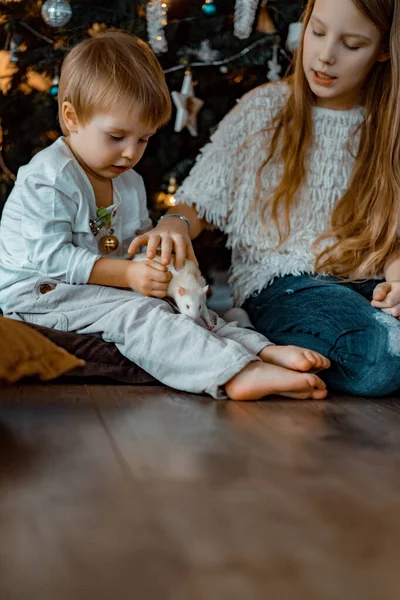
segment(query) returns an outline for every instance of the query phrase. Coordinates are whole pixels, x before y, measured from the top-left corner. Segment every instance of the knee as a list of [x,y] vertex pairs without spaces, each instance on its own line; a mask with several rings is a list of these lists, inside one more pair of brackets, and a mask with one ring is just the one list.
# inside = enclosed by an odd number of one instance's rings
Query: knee
[[376,361],[373,364],[367,363],[355,372],[348,373],[345,389],[344,391],[356,396],[373,397],[379,397],[393,393],[400,388],[400,360],[398,356],[395,360],[393,356],[387,355]]
[[343,391],[360,396],[377,397],[386,395],[394,392],[400,388],[400,323],[392,317],[384,313],[377,313],[377,322],[363,332],[352,332],[346,336],[345,347],[338,350],[338,366],[344,379],[341,386]]

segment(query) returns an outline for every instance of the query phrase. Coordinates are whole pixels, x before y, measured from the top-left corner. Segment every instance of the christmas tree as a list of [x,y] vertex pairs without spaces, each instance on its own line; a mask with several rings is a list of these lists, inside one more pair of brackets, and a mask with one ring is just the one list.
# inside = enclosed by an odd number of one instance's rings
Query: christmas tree
[[135,34],[149,42],[163,67],[176,109],[170,122],[151,139],[144,157],[136,169],[144,178],[148,193],[150,211],[155,218],[174,203],[173,193],[189,171],[199,150],[206,142],[220,120],[244,93],[269,80],[275,80],[284,75],[291,57],[286,45],[289,26],[299,20],[305,3],[300,0],[116,0],[111,4],[109,0],[84,1],[50,0],[40,1],[0,0],[0,109],[0,211],[14,183],[13,177],[20,166],[27,163],[35,153],[52,143],[61,134],[57,118],[57,79],[62,59],[69,48],[89,35],[94,36],[108,28],[121,29]]

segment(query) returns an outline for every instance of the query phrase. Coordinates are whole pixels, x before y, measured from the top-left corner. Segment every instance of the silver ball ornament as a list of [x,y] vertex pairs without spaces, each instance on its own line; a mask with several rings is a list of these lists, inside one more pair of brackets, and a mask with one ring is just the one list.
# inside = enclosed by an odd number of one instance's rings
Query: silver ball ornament
[[55,28],[62,27],[69,21],[72,15],[72,10],[70,4],[65,0],[46,0],[42,6],[41,13],[42,17],[46,23],[50,26]]

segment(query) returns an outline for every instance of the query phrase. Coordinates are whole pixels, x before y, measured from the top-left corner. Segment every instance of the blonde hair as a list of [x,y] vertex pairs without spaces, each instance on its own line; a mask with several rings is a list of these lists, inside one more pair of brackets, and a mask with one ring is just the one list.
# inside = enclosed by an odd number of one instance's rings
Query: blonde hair
[[59,115],[60,125],[64,135],[68,134],[62,115],[62,105],[66,100],[71,103],[80,121],[84,124],[97,112],[105,112],[116,106],[121,112],[128,111],[135,105],[140,107],[140,118],[144,124],[157,128],[169,120],[171,113],[171,104],[170,95],[161,66],[148,45],[136,36],[120,31],[110,31],[85,40],[74,47],[66,56],[62,65],[58,96]]
[[[331,229],[320,236],[314,243],[314,250],[316,254],[315,271],[335,275],[347,280],[365,279],[383,272],[385,263],[396,251],[398,240],[398,227],[400,215],[400,8],[398,0],[352,0],[360,12],[374,23],[381,33],[382,43],[390,52],[390,60],[376,63],[369,75],[364,92],[365,120],[360,127],[361,139],[348,189],[336,206],[331,216]],[[263,207],[262,214],[265,223],[265,210],[269,207],[279,235],[278,248],[286,241],[290,234],[290,214],[297,192],[306,179],[307,167],[307,154],[313,137],[312,108],[314,98],[304,73],[302,65],[304,34],[315,4],[315,0],[309,0],[303,19],[303,31],[301,43],[295,57],[293,75],[288,78],[291,95],[273,123],[274,130],[269,155],[259,170],[257,179],[259,191],[262,170],[279,149],[284,165],[283,177],[273,196]],[[317,245],[326,240],[331,240],[332,244],[318,254]],[[284,224],[278,218],[283,207]],[[258,192],[255,203],[262,202]]]

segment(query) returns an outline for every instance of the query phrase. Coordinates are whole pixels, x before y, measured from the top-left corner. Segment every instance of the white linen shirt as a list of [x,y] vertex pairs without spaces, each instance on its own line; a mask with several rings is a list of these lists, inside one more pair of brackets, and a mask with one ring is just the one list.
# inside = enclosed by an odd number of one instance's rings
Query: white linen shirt
[[[4,206],[0,226],[0,308],[6,313],[18,311],[18,294],[37,283],[44,276],[71,284],[86,284],[96,261],[104,255],[100,250],[98,242],[107,233],[103,227],[95,238],[91,231],[89,221],[95,220],[97,207],[93,188],[85,172],[72,153],[62,135],[52,145],[36,154],[28,164],[19,169],[16,183]],[[130,169],[113,180],[113,203],[115,207],[112,228],[119,241],[119,247],[106,256],[118,258],[128,258],[127,248],[134,237],[150,229],[152,225],[147,208],[145,187],[141,175]]]

